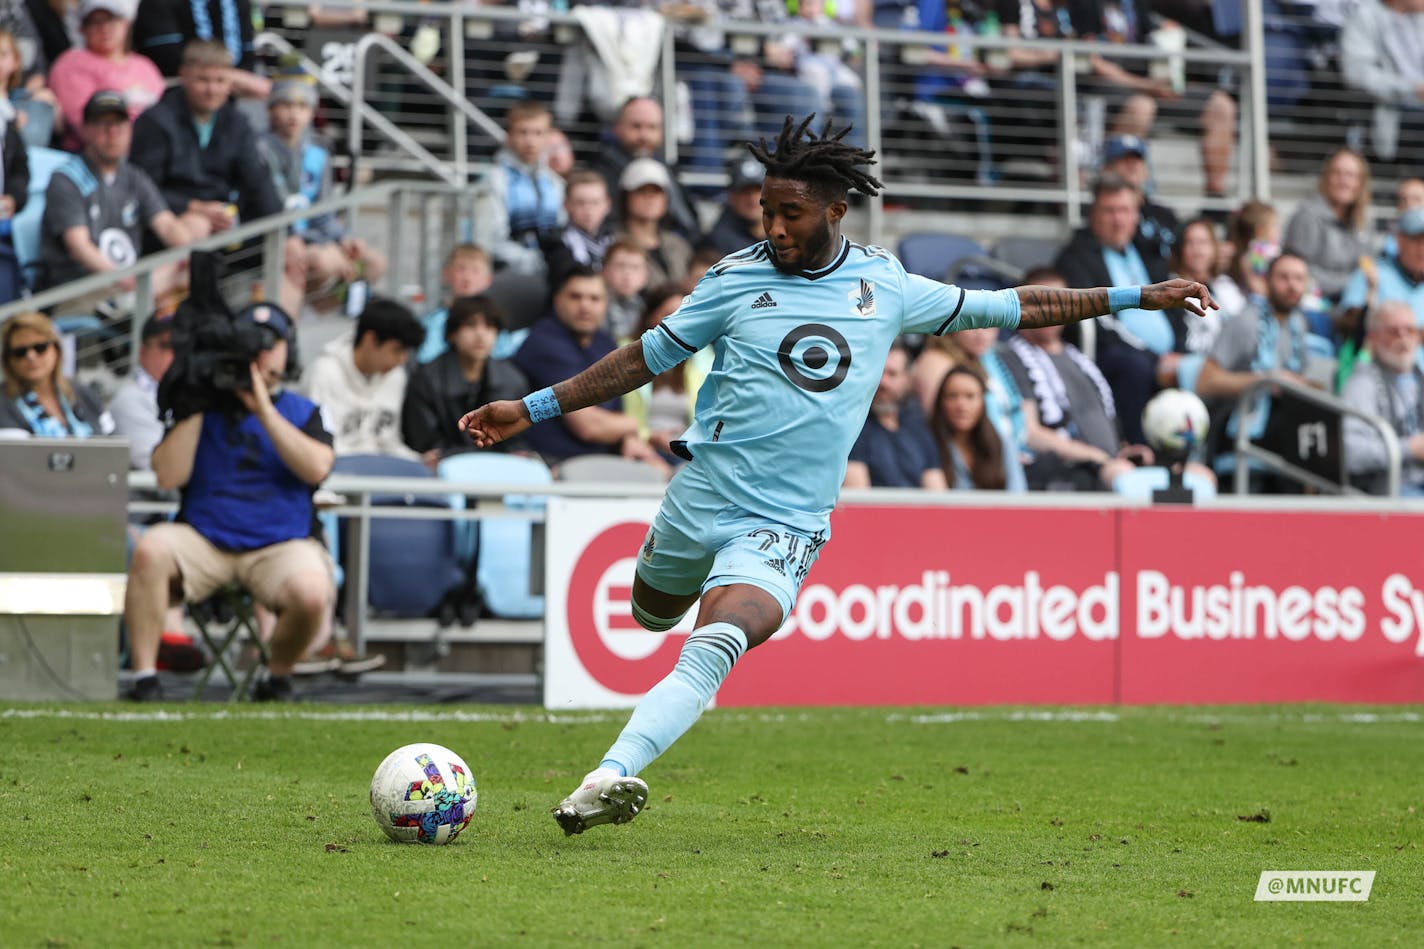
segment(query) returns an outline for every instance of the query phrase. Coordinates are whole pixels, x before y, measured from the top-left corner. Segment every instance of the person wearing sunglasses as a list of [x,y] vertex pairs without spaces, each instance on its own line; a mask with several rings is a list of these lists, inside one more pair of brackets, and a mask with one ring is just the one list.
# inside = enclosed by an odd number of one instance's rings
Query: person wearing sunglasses
[[104,410],[101,401],[88,389],[65,378],[61,371],[61,354],[58,334],[49,318],[39,313],[20,313],[8,319],[0,330],[0,352],[3,356],[3,396],[0,400],[0,429],[19,429],[40,437],[86,437],[111,434],[115,428],[112,417]]

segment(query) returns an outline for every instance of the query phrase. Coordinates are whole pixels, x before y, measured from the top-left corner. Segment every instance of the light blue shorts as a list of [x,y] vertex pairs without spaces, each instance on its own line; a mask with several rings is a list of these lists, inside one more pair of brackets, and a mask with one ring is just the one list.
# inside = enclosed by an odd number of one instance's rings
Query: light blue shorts
[[789,615],[801,585],[829,535],[829,525],[811,535],[759,515],[754,515],[728,502],[712,490],[693,463],[683,467],[671,483],[641,549],[636,571],[645,583],[662,592],[678,596],[702,593],[717,587],[740,583],[753,585],[772,595],[782,607],[783,619]]

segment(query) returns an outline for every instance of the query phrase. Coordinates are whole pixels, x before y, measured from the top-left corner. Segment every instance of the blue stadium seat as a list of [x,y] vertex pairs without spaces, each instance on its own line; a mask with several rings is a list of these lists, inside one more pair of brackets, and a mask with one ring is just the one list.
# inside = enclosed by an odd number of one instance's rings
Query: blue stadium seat
[[[1116,494],[1137,500],[1150,501],[1154,491],[1167,489],[1169,482],[1169,473],[1166,467],[1159,466],[1133,468],[1114,479],[1112,487]],[[1197,502],[1214,499],[1217,495],[1216,485],[1206,478],[1189,469],[1184,474],[1183,481]]]
[[[531,521],[492,517],[473,522],[457,522],[456,549],[465,561],[476,560],[476,581],[485,607],[495,616],[511,619],[529,619],[541,617],[544,611],[544,596],[530,593],[533,525]],[[554,478],[544,462],[534,458],[488,452],[457,454],[443,459],[438,466],[439,477],[447,480],[466,483],[548,485]],[[503,496],[503,505],[512,510],[542,510],[547,502],[545,496],[513,494]],[[457,507],[463,507],[465,498],[456,497]]]
[[22,271],[33,288],[35,281],[34,267],[39,257],[40,231],[45,205],[45,196],[49,181],[55,169],[72,157],[71,153],[44,147],[30,147],[27,151],[30,175],[26,205],[12,220],[12,242]]
[[[424,617],[432,614],[463,577],[454,552],[451,523],[447,520],[399,518],[373,518],[371,522],[368,599],[369,606],[385,613],[401,617]],[[418,461],[379,455],[356,454],[336,457],[333,473],[369,476],[433,479],[433,475]],[[439,495],[376,495],[371,501],[378,506],[449,507],[449,500]]]
[[1178,364],[1177,377],[1177,387],[1185,391],[1194,392],[1196,382],[1206,357],[1204,353],[1185,353]]
[[993,257],[1012,265],[1025,272],[1037,267],[1051,266],[1061,247],[1061,242],[1055,239],[1035,236],[1008,236],[999,239],[994,245],[992,253]]
[[904,236],[899,242],[897,254],[907,271],[939,281],[956,262],[965,257],[986,255],[986,250],[977,240],[963,235],[944,233],[912,233]]

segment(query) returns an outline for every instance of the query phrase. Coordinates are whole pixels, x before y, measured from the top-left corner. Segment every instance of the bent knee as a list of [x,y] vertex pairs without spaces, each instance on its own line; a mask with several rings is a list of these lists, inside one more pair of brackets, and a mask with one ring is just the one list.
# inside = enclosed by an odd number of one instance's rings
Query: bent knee
[[305,571],[294,575],[284,584],[279,607],[282,611],[290,611],[309,618],[316,618],[324,615],[332,601],[332,585],[329,577],[320,571]]

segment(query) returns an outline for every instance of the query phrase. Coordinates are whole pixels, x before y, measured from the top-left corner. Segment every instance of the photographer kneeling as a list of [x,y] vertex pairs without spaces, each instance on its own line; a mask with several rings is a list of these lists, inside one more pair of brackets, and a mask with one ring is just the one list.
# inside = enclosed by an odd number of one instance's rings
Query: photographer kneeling
[[210,353],[200,347],[166,376],[160,398],[171,418],[167,433],[152,453],[152,466],[161,489],[182,489],[177,521],[152,527],[134,548],[124,608],[136,678],[127,697],[139,702],[162,699],[155,667],[165,611],[179,596],[188,603],[200,602],[230,582],[239,582],[278,616],[267,674],[253,686],[252,699],[263,701],[292,699],[291,670],[317,633],[335,595],[330,557],[314,535],[313,491],[329,474],[334,460],[331,437],[314,402],[279,386],[287,368],[291,321],[279,308],[259,304],[241,313],[230,326],[235,340],[247,343],[233,352]]

